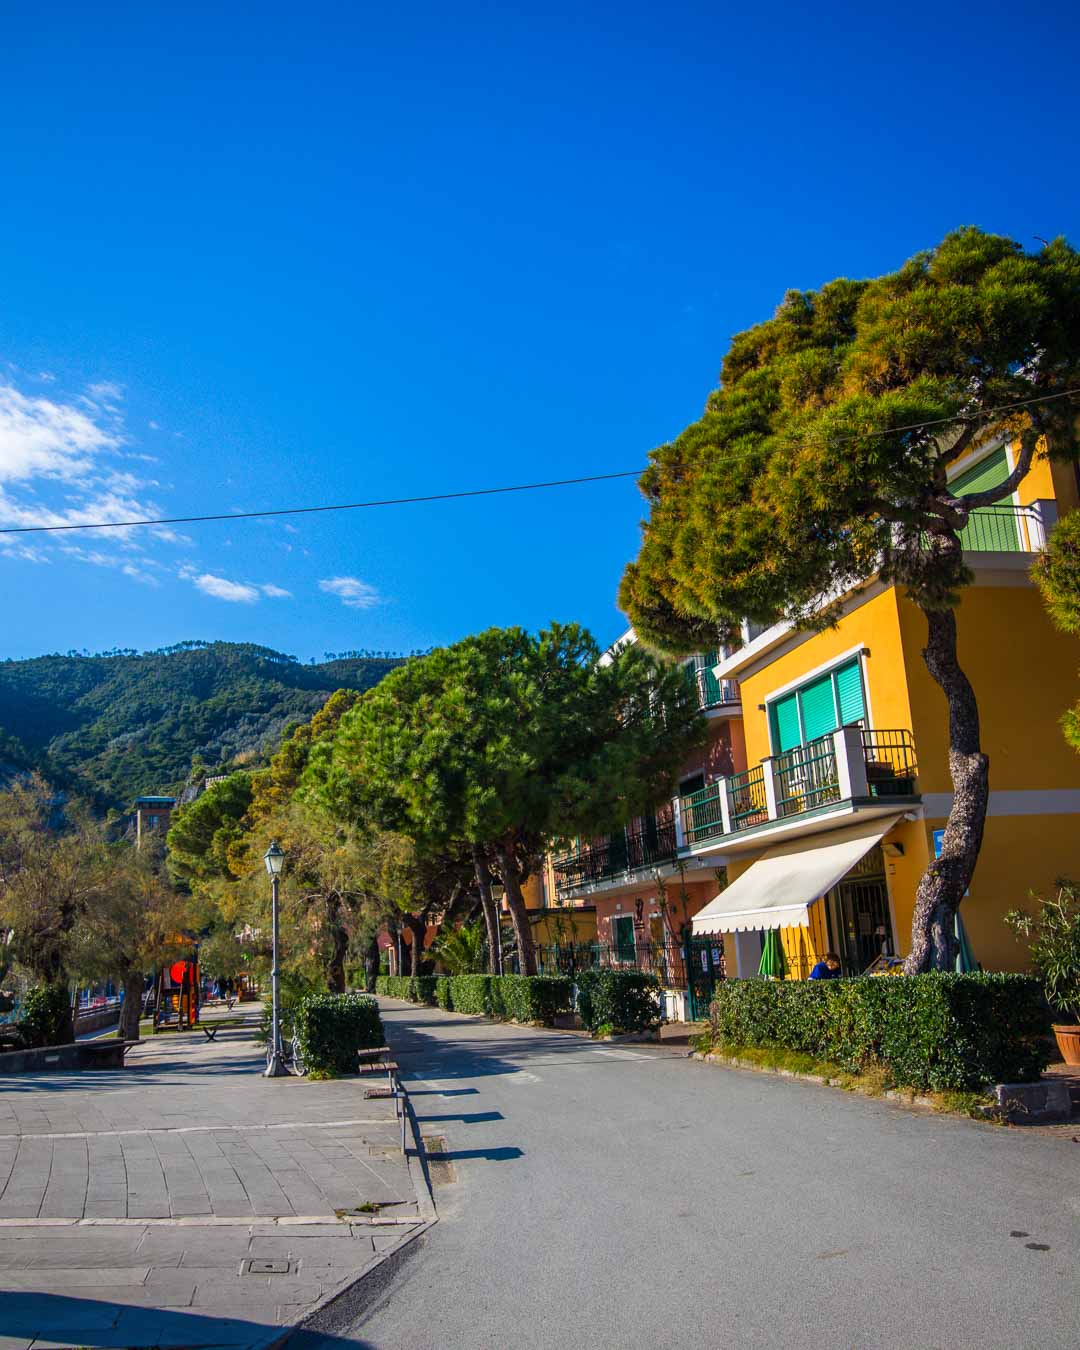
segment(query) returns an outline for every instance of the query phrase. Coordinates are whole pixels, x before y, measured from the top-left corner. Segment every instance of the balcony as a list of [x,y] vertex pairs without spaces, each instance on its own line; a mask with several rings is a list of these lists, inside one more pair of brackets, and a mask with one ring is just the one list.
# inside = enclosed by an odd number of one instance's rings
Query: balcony
[[917,797],[917,765],[913,738],[908,730],[869,730],[853,724],[767,760],[742,773],[721,778],[679,801],[681,830],[686,846],[691,848],[719,838],[729,838],[758,827],[808,818],[843,804],[875,804]]
[[672,863],[676,855],[677,845],[674,821],[659,822],[652,820],[644,827],[626,827],[602,839],[552,858],[556,895],[561,898],[581,889],[597,886],[615,879],[627,879],[644,868]]
[[699,706],[703,712],[726,708],[737,709],[740,705],[740,694],[738,682],[730,679],[716,679],[711,666],[687,668],[696,690]]

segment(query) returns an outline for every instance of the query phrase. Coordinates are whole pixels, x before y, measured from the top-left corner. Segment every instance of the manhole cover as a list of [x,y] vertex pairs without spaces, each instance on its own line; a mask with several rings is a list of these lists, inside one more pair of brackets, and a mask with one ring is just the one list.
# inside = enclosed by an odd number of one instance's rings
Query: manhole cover
[[286,1274],[290,1273],[291,1265],[288,1259],[250,1259],[246,1264],[246,1273],[256,1275],[267,1275]]

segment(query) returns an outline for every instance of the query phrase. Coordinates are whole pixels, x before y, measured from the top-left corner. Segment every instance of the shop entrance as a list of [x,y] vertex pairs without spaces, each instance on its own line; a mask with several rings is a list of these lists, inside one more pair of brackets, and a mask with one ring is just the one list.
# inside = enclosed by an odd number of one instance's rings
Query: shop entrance
[[895,953],[895,942],[891,920],[883,854],[878,845],[825,897],[829,945],[840,957],[844,975],[860,975],[882,953]]

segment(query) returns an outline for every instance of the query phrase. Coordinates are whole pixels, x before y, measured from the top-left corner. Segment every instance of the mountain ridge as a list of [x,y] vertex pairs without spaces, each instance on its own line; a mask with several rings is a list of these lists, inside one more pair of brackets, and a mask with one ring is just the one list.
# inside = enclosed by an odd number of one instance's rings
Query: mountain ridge
[[88,794],[102,807],[125,808],[136,795],[180,789],[198,760],[209,772],[242,762],[258,762],[277,746],[288,725],[308,720],[335,690],[346,687],[365,691],[407,658],[386,653],[328,653],[329,660],[304,664],[293,657],[258,644],[194,640],[143,653],[125,649],[96,654],[72,652],[0,661],[0,761],[9,766],[35,765],[64,788]]

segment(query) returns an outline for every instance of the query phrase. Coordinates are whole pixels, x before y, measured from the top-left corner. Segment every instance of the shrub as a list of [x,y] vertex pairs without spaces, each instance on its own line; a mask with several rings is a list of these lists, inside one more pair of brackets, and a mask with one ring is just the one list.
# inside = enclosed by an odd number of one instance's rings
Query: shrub
[[307,1068],[318,1073],[355,1074],[358,1068],[357,1050],[384,1045],[384,1031],[377,1005],[371,997],[355,993],[342,995],[316,994],[305,997],[296,1009],[294,1020],[294,1033],[299,1042]]
[[453,1008],[451,984],[451,977],[444,975],[435,977],[435,996],[438,1007],[448,1011]]
[[572,1010],[572,985],[570,979],[562,977],[505,975],[491,978],[493,1011],[494,1015],[522,1022],[539,1022],[545,1025],[552,1025],[555,1015]]
[[709,1015],[714,1042],[747,1047],[781,1046],[860,1073],[876,1065],[884,1066],[898,1085],[924,1090],[976,1090],[990,1083],[1036,1081],[1048,1062],[1048,1019],[1039,983],[1034,977],[979,972],[816,981],[728,980],[717,986]]
[[453,1009],[457,1012],[486,1015],[492,1015],[494,1003],[492,986],[495,976],[475,975],[450,976],[450,990]]
[[29,1045],[39,1047],[71,1043],[72,1037],[72,1026],[70,996],[66,985],[58,983],[36,986],[28,992],[23,1000],[19,1028]]
[[376,980],[376,993],[413,1002],[435,1005],[436,978],[433,974],[420,976],[379,976]]
[[1080,1021],[1080,886],[1063,878],[1059,883],[1057,897],[1044,898],[1032,893],[1030,898],[1040,905],[1035,915],[1015,909],[1005,915],[1005,922],[1018,937],[1028,941],[1032,963],[1043,982],[1048,1001],[1062,1016]]
[[654,1029],[661,1021],[660,984],[656,975],[645,972],[601,969],[583,972],[578,977],[578,1011],[586,1028],[593,1032],[638,1033]]

